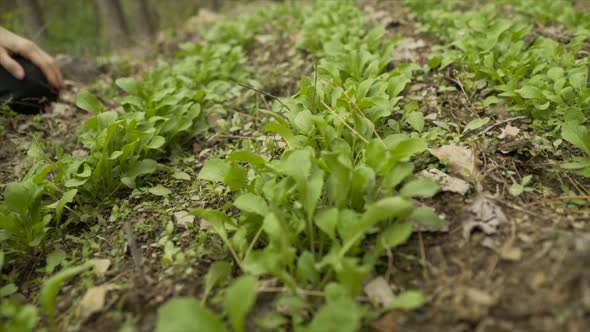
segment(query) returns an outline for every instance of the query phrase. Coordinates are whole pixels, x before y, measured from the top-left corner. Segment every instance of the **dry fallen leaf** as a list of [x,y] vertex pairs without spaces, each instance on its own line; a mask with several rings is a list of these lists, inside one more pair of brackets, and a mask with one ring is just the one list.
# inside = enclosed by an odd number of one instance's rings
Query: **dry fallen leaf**
[[396,46],[392,57],[392,61],[397,62],[401,62],[410,61],[418,57],[417,53],[419,52],[418,50],[425,47],[426,43],[421,39],[406,38]]
[[501,129],[501,133],[498,137],[499,139],[503,139],[509,137],[516,137],[520,133],[520,129],[509,124],[507,124],[507,126],[503,129]]
[[393,292],[389,284],[383,277],[380,276],[370,281],[364,288],[364,291],[367,296],[371,302],[375,305],[382,307],[391,303],[394,299]]
[[178,225],[183,225],[181,226],[189,227],[189,224],[194,224],[195,218],[196,217],[190,214],[186,211],[179,211],[174,213],[174,216]]
[[529,285],[532,290],[537,290],[545,283],[547,279],[546,275],[542,272],[537,272],[530,280]]
[[270,34],[260,34],[255,37],[256,41],[261,44],[265,44],[268,43],[273,40],[273,36]]
[[85,294],[80,301],[77,308],[77,313],[78,317],[87,318],[94,314],[103,310],[105,303],[105,299],[107,292],[118,287],[117,286],[110,284],[89,288]]
[[440,185],[442,191],[457,193],[461,195],[465,195],[470,188],[470,184],[463,180],[449,175],[435,168],[427,170],[423,170],[420,174],[420,176],[434,178]]
[[398,331],[398,322],[403,321],[405,314],[401,311],[395,310],[389,312],[384,315],[378,320],[375,321],[370,324],[371,331],[378,332],[394,332]]
[[199,229],[201,230],[205,230],[209,229],[212,225],[206,220],[204,219],[200,219],[199,224]]
[[481,290],[473,288],[465,288],[464,293],[466,297],[469,301],[470,302],[477,305],[485,306],[489,306],[493,305],[495,301],[493,297],[489,294]]
[[439,148],[429,149],[430,153],[440,160],[448,160],[451,174],[465,178],[469,178],[478,174],[478,169],[477,165],[478,163],[475,159],[475,153],[469,146],[448,145],[444,145]]
[[508,245],[503,247],[499,250],[499,253],[502,259],[510,261],[520,261],[522,257],[522,249],[514,246]]
[[468,240],[474,230],[478,229],[487,235],[492,235],[496,233],[501,224],[507,223],[507,219],[501,208],[492,201],[480,194],[469,208],[471,215],[463,224],[463,235],[466,240]]
[[111,263],[110,259],[95,259],[94,262],[94,269],[95,273],[98,277],[102,277],[107,272],[109,268]]

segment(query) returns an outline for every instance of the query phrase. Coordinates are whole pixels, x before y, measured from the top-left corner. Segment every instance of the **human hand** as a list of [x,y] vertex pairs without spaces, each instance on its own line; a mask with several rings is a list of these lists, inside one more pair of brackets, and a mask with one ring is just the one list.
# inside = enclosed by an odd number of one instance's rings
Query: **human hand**
[[0,66],[3,67],[16,78],[20,80],[24,79],[25,75],[25,71],[19,63],[13,59],[12,55],[19,55],[28,60],[40,68],[43,73],[52,87],[59,90],[64,87],[63,79],[60,71],[54,59],[40,48],[33,42],[17,35],[1,27],[0,28]]

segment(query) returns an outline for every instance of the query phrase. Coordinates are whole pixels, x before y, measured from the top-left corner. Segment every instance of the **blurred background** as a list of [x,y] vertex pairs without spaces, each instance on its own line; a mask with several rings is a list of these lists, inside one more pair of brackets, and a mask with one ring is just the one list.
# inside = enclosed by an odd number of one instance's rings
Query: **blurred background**
[[99,55],[108,53],[112,49],[129,47],[139,43],[153,41],[159,30],[173,31],[180,26],[190,17],[197,14],[203,8],[215,10],[236,2],[245,3],[249,0],[174,0],[170,1],[152,0],[0,0],[0,26],[32,39],[52,53],[63,53],[77,56],[82,55]]

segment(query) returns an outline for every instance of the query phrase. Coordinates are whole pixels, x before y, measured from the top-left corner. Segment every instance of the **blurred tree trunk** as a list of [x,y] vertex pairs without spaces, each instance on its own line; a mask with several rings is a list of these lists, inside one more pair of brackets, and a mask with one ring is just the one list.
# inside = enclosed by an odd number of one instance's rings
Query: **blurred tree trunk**
[[47,36],[46,25],[43,17],[41,8],[37,0],[22,0],[23,14],[25,28],[29,38],[40,44],[44,44]]
[[148,2],[145,0],[132,0],[131,2],[133,17],[136,27],[135,31],[139,36],[142,40],[147,40],[154,35],[157,29],[154,18],[150,10]]
[[221,4],[219,0],[208,0],[208,7],[211,9],[216,10],[220,8],[221,6]]
[[114,47],[127,47],[130,43],[129,32],[126,24],[121,5],[119,0],[95,0],[95,4],[102,22],[103,30],[110,43]]

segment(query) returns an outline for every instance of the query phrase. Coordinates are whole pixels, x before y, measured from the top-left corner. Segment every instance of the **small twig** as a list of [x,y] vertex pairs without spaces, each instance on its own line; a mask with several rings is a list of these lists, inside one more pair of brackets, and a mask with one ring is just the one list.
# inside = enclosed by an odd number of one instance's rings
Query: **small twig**
[[458,85],[466,99],[467,99],[467,102],[471,105],[466,105],[463,103],[464,106],[476,116],[479,117],[478,113],[471,107],[472,101],[471,103],[471,99],[466,92],[461,82],[451,74],[450,76],[449,74],[449,79],[453,82]]
[[486,274],[486,279],[488,279],[489,280],[492,276],[496,268],[499,261],[499,259],[497,255],[494,255],[492,258],[492,262],[491,262],[488,270]]
[[283,103],[279,97],[273,95],[255,88],[239,82],[235,81],[235,83],[247,89],[249,89],[263,95],[273,99],[280,103],[281,105],[291,112],[291,110],[284,102]]
[[[354,106],[364,119],[365,119],[371,123],[371,128],[376,137],[377,137],[384,147],[387,147],[385,143],[381,137],[376,130],[375,125],[372,121],[368,119],[368,118],[365,114],[360,108],[356,102],[355,103],[343,88],[342,90],[344,95],[348,100],[350,104]],[[324,81],[334,86],[335,86],[334,83],[328,81]]]
[[489,126],[482,131],[482,134],[485,134],[495,128],[504,124],[525,119],[529,119],[528,118],[527,116],[518,116],[516,117],[515,117],[499,121]]
[[390,280],[393,273],[393,269],[394,269],[393,265],[394,263],[394,259],[393,254],[391,248],[387,247],[385,251],[388,259],[387,264],[387,270],[385,274],[385,278],[386,280]]
[[543,199],[539,200],[529,203],[525,204],[525,206],[532,206],[541,204],[554,201],[569,200],[573,200],[577,199],[584,200],[590,200],[590,196],[584,195],[575,195],[571,196],[562,196],[554,198]]
[[421,232],[418,232],[418,236],[420,249],[421,260],[422,272],[424,280],[428,281],[429,279],[428,272],[426,268],[427,262],[426,258],[426,254],[423,240]]
[[549,217],[548,216],[533,212],[524,208],[506,201],[499,199],[495,201],[507,207],[521,212],[538,218],[542,219],[546,219]]
[[140,278],[143,278],[144,274],[143,269],[141,255],[138,247],[136,241],[134,233],[130,223],[127,220],[124,225],[124,229],[127,237],[127,245],[130,251],[137,273]]
[[320,102],[333,114],[347,127],[362,140],[365,144],[369,144],[369,141],[365,138],[353,128],[332,109],[323,101]]
[[209,142],[217,138],[221,138],[238,139],[249,139],[253,138],[252,136],[234,135],[216,134],[212,135],[207,141]]

